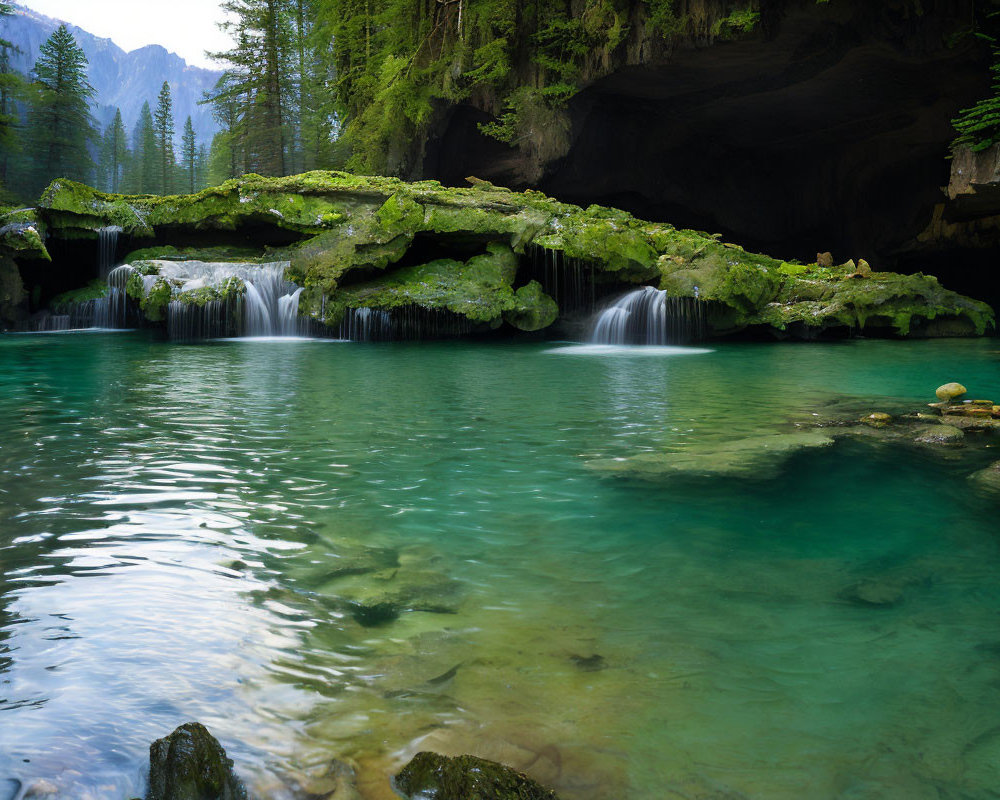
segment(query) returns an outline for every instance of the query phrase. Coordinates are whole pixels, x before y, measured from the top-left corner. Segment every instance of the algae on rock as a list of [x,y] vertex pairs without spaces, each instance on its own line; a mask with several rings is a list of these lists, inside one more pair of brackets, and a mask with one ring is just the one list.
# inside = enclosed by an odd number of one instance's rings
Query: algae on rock
[[[752,327],[809,339],[831,329],[887,335],[979,335],[995,323],[989,306],[945,289],[931,276],[881,273],[859,276],[849,268],[794,264],[751,253],[708,234],[640,220],[623,211],[594,205],[586,209],[560,202],[536,191],[516,192],[489,184],[450,189],[433,180],[409,183],[394,178],[358,176],[343,172],[313,172],[279,179],[248,175],[192,195],[163,197],[111,195],[62,178],[45,191],[38,209],[13,212],[0,220],[0,248],[12,258],[46,259],[44,230],[55,240],[94,239],[100,229],[114,224],[143,248],[130,257],[188,258],[209,252],[229,252],[235,257],[253,251],[250,260],[289,260],[288,278],[304,287],[299,313],[331,326],[339,325],[347,309],[368,308],[390,311],[406,307],[448,312],[489,330],[505,322],[520,330],[545,330],[566,311],[557,307],[550,288],[518,273],[528,245],[561,254],[561,260],[584,263],[600,294],[620,290],[623,285],[654,285],[677,297],[696,297],[706,302],[711,335],[726,335]],[[80,275],[79,287],[91,277]]]

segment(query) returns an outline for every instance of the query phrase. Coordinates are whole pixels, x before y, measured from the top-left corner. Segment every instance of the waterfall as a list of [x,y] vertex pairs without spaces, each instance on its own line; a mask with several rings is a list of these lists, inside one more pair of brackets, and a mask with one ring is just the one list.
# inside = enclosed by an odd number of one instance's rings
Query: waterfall
[[339,337],[346,340],[365,342],[403,341],[416,341],[442,339],[470,334],[476,331],[477,325],[463,316],[443,309],[430,309],[412,305],[393,309],[389,311],[370,308],[348,308],[340,325]]
[[527,279],[538,281],[544,292],[555,300],[559,306],[561,315],[592,313],[596,308],[595,264],[566,256],[564,252],[531,245],[527,250]]
[[603,344],[626,345],[645,344],[654,345],[683,344],[704,339],[707,333],[704,309],[704,304],[696,298],[670,297],[666,292],[650,287],[645,287],[625,295],[601,312],[594,327],[591,342]]
[[98,230],[98,274],[101,279],[106,279],[117,263],[118,241],[123,229],[117,226],[108,226]]
[[[159,284],[165,281],[171,288],[172,298],[167,307],[167,326],[169,338],[187,340],[244,336],[259,337],[302,335],[306,322],[299,317],[299,300],[303,289],[284,278],[289,262],[276,262],[264,264],[188,261],[149,261],[153,271],[142,274],[143,291],[146,296]],[[119,268],[127,272],[126,282],[135,271],[131,266]],[[238,290],[233,290],[234,279]]]
[[348,308],[340,325],[340,338],[355,341],[367,342],[388,341],[393,340],[393,321],[391,316],[386,310],[366,308]]

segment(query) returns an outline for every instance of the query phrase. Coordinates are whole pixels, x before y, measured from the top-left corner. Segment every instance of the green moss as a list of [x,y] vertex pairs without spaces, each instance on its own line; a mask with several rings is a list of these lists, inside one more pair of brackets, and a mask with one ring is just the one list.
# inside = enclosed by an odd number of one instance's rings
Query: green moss
[[35,209],[17,209],[6,213],[0,219],[0,248],[17,254],[18,258],[32,258],[51,260],[44,242],[47,230],[45,223]]
[[[158,322],[166,319],[167,309],[172,298],[173,290],[170,284],[166,279],[160,278],[154,284],[149,292],[140,298],[140,307],[145,316],[149,321]],[[131,279],[127,287],[132,288]],[[134,296],[130,290],[130,296]]]
[[96,279],[90,282],[84,287],[62,293],[52,300],[51,305],[53,309],[57,309],[77,303],[85,302],[102,298],[107,295],[108,288],[106,282],[102,280]]
[[504,312],[504,320],[517,329],[529,332],[537,331],[547,328],[555,322],[559,313],[559,307],[555,300],[544,293],[541,285],[537,281],[533,281],[517,290],[515,294],[516,309]]
[[[992,312],[984,305],[944,289],[929,277],[877,274],[867,278],[846,278],[847,269],[795,264],[748,252],[713,235],[640,220],[621,210],[597,206],[584,209],[555,200],[537,191],[515,192],[483,182],[469,188],[448,188],[435,181],[407,183],[394,178],[358,176],[343,172],[314,172],[279,179],[249,175],[190,196],[156,197],[109,195],[66,180],[55,181],[30,219],[59,239],[95,235],[94,231],[133,211],[157,237],[176,242],[205,231],[238,231],[269,229],[300,237],[299,242],[266,255],[271,260],[290,260],[289,278],[305,287],[303,309],[314,318],[336,319],[345,307],[368,306],[390,308],[408,305],[445,309],[494,326],[505,317],[513,324],[532,328],[548,320],[553,309],[530,287],[514,292],[517,255],[531,244],[592,265],[597,282],[654,284],[676,296],[697,296],[712,302],[714,331],[722,333],[765,324],[782,331],[794,323],[818,331],[831,327],[895,331],[902,336],[934,319],[961,319],[979,333],[992,326]],[[261,259],[263,249],[160,247],[130,254],[129,260],[139,265],[149,257],[252,261]],[[417,237],[444,253],[462,256],[400,269],[395,266],[414,252],[411,246]],[[483,255],[464,261],[470,243],[490,248]],[[162,313],[162,302],[147,299],[152,314]],[[9,252],[17,247],[18,238],[0,242]]]
[[218,286],[206,286],[190,291],[177,294],[173,299],[182,303],[202,307],[208,302],[233,300],[245,294],[246,288],[244,281],[237,277],[230,277],[222,284]]
[[123,258],[123,263],[130,264],[136,261],[161,260],[195,260],[209,262],[224,262],[228,261],[243,263],[263,262],[269,259],[260,248],[232,245],[222,245],[206,247],[177,247],[169,245],[139,249],[131,252]]
[[389,309],[411,306],[449,311],[479,323],[499,324],[505,312],[527,311],[528,295],[519,302],[511,285],[517,270],[517,259],[509,247],[495,243],[490,245],[487,253],[474,257],[465,263],[451,259],[440,259],[421,265],[399,269],[379,279],[343,288],[337,293],[335,304],[347,308],[370,307]]

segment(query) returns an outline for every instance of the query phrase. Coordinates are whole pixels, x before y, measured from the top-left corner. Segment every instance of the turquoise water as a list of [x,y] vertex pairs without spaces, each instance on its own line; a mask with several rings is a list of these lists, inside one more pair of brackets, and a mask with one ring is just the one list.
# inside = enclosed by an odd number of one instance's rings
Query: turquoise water
[[[686,477],[640,482],[603,474],[591,462],[686,448],[775,428],[842,395],[891,398],[918,406],[944,381],[961,380],[978,396],[1000,398],[1000,344],[997,340],[717,346],[704,353],[597,352],[542,344],[357,345],[327,342],[230,342],[178,347],[134,333],[0,337],[0,800],[43,778],[67,798],[126,798],[141,793],[148,743],[193,718],[211,727],[257,792],[278,799],[315,791],[330,758],[351,762],[366,800],[392,798],[386,777],[419,749],[476,753],[524,768],[568,800],[690,798],[993,798],[1000,783],[1000,559],[996,503],[971,492],[965,476],[1000,455],[991,449],[940,452],[848,442],[795,455],[767,481]],[[421,585],[418,609],[376,625],[362,625],[351,603],[376,586],[405,580]],[[844,590],[862,580],[903,587],[892,607],[866,607],[844,600]]]

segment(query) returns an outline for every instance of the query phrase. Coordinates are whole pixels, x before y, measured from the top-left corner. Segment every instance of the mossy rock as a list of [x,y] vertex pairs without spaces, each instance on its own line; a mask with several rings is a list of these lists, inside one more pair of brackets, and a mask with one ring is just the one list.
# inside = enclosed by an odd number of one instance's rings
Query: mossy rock
[[471,755],[464,755],[452,758],[429,752],[420,752],[394,778],[394,788],[409,800],[559,800],[554,792],[545,788],[527,776],[507,766]]
[[555,300],[544,293],[541,285],[536,281],[532,281],[527,285],[515,291],[515,301],[518,305],[515,309],[505,312],[503,317],[506,322],[521,331],[532,332],[542,330],[553,324],[558,317],[559,307]]
[[232,771],[233,764],[220,744],[203,725],[193,722],[180,726],[168,736],[154,742],[150,747],[150,765],[149,788],[145,800],[247,800],[247,790]]
[[[178,256],[189,256],[197,250],[183,247],[184,236],[244,237],[263,230],[281,233],[275,239],[294,242],[268,257],[291,262],[289,277],[304,287],[301,311],[315,320],[337,325],[346,308],[369,307],[389,310],[406,306],[446,310],[479,325],[497,327],[503,320],[526,331],[546,328],[555,318],[540,286],[514,289],[514,276],[494,274],[500,247],[509,262],[533,244],[592,266],[595,281],[606,283],[654,284],[678,297],[698,296],[713,303],[709,323],[715,336],[755,327],[808,338],[833,330],[900,336],[981,335],[995,324],[989,306],[945,289],[932,276],[883,273],[859,274],[848,268],[798,264],[751,253],[709,234],[641,220],[621,210],[594,205],[586,209],[560,202],[537,191],[515,192],[491,185],[449,189],[433,180],[409,183],[393,178],[318,171],[279,179],[248,175],[192,195],[162,197],[111,195],[62,178],[50,184],[37,209],[9,212],[0,222],[0,248],[14,258],[45,258],[44,230],[57,239],[94,238],[100,228],[115,224],[131,235],[171,242]],[[459,241],[492,248],[477,260],[455,244]],[[416,243],[433,245],[427,263],[414,266]],[[163,247],[152,254],[169,255]]]

